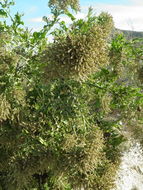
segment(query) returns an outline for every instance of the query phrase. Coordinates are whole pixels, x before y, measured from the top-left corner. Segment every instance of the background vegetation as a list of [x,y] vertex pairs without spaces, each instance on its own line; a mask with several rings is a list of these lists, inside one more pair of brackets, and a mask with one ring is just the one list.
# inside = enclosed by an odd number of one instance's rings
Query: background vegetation
[[[122,33],[111,34],[114,27],[111,15],[103,12],[97,17],[90,8],[86,18],[77,20],[69,11],[69,6],[76,11],[80,10],[78,1],[49,1],[49,7],[51,8],[52,20],[44,16],[45,25],[41,31],[33,33],[26,29],[19,13],[14,16],[10,14],[10,7],[15,3],[12,1],[5,0],[1,3],[0,16],[5,18],[0,24],[0,153],[0,189],[5,190],[80,190],[83,189],[87,190],[111,190],[114,185],[116,174],[120,160],[120,148],[125,139],[123,131],[124,128],[134,129],[141,129],[142,123],[143,96],[142,92],[143,70],[142,58],[143,52],[143,47],[142,39],[135,39],[127,40]],[[68,26],[62,21],[58,20],[60,14],[66,14],[72,20],[72,24]],[[53,42],[49,42],[47,37],[52,34],[53,38]],[[7,25],[7,18],[11,19],[11,24]],[[57,28],[51,29],[55,24],[59,24]]]

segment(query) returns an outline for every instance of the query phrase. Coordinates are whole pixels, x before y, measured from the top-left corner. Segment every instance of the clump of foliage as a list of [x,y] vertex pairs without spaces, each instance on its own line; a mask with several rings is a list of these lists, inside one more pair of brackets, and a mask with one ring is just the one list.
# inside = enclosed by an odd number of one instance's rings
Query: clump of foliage
[[42,61],[47,63],[45,68],[46,74],[46,79],[65,78],[78,78],[82,79],[87,77],[89,74],[93,73],[103,66],[108,65],[108,50],[107,43],[109,35],[113,25],[112,19],[110,15],[103,13],[97,17],[92,14],[92,9],[90,9],[86,20],[82,19],[75,21],[75,18],[71,17],[74,23],[68,28],[67,28],[62,21],[62,27],[56,31],[55,30],[54,37],[54,43],[48,45],[47,49],[43,53],[42,57],[43,59]]
[[80,9],[79,0],[49,0],[49,4],[48,2],[49,7],[52,7],[50,8],[55,7],[58,11],[58,9],[61,10],[68,10],[69,6],[70,7],[76,11],[78,11]]
[[[53,16],[53,21],[44,16],[46,24],[41,31],[32,33],[20,26],[24,24],[20,14],[16,14],[14,18],[10,16],[12,23],[9,27],[5,21],[0,23],[0,115],[0,186],[2,190],[53,190],[74,190],[78,189],[95,190],[110,190],[114,187],[114,183],[119,163],[120,153],[120,146],[125,139],[122,133],[122,129],[123,125],[130,126],[135,122],[141,123],[143,98],[142,91],[142,82],[138,83],[138,73],[141,62],[141,58],[140,43],[134,43],[135,41],[128,41],[120,34],[109,40],[109,36],[113,23],[110,15],[103,13],[98,16],[93,15],[90,9],[86,19],[76,20],[72,14],[62,6],[72,5],[71,1],[63,3],[63,1],[50,1],[51,8]],[[0,15],[6,17],[10,15],[9,8],[14,2],[5,0],[1,4]],[[67,26],[63,21],[59,22],[58,17],[63,12],[71,18],[73,22],[71,26]],[[54,38],[54,42],[47,42],[46,34],[49,34],[51,28],[55,23],[59,23],[59,27],[52,32]],[[133,76],[130,68],[137,68],[137,71]],[[58,4],[53,8],[53,4]]]

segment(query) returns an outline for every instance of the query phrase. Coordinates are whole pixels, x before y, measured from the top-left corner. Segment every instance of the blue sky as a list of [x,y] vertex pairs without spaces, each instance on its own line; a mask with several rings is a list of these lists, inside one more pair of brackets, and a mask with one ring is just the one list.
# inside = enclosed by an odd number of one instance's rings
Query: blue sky
[[[143,0],[87,0],[81,0],[80,2],[81,8],[81,12],[77,14],[77,18],[84,17],[87,11],[87,7],[88,7],[92,6],[97,14],[101,12],[101,11],[105,11],[109,13],[113,16],[114,22],[116,27],[121,29],[143,31],[143,23],[142,25],[143,19]],[[42,26],[43,25],[42,18],[44,15],[49,16],[50,14],[49,7],[48,9],[47,3],[48,5],[48,0],[15,0],[16,4],[11,11],[16,12],[16,11],[26,14],[23,18],[27,26],[34,29],[35,30],[39,30]],[[62,18],[66,20],[65,21],[69,22],[70,21],[66,18]]]

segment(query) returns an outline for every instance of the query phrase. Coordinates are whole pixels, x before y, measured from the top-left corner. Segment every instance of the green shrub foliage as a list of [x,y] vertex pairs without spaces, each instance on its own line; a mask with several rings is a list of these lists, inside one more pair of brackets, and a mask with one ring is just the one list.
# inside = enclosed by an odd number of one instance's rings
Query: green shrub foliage
[[112,19],[110,15],[103,13],[97,17],[92,14],[92,9],[90,9],[86,20],[82,19],[73,22],[69,29],[66,28],[63,32],[58,30],[55,34],[54,43],[50,44],[43,53],[42,60],[45,63],[47,63],[45,69],[45,78],[49,79],[62,78],[78,78],[82,79],[86,78],[91,74],[95,72],[104,65],[104,66],[108,64],[108,52],[107,43],[109,35],[113,25]]
[[[139,130],[141,129],[143,100],[141,75],[142,61],[142,45],[141,40],[136,39],[127,41],[122,34],[114,35],[113,39],[108,38],[113,25],[111,16],[103,12],[98,16],[93,16],[91,8],[85,19],[76,20],[72,14],[66,9],[69,4],[74,9],[74,2],[68,1],[49,1],[52,8],[56,4],[56,9],[51,8],[53,16],[54,20],[48,20],[45,16],[46,24],[41,31],[32,33],[23,27],[23,24],[20,13],[13,18],[11,25],[7,25],[6,22],[0,22],[0,153],[0,188],[3,190],[78,190],[111,190],[115,184],[116,173],[120,160],[120,148],[125,139],[122,133],[122,126],[128,126],[131,128],[135,123]],[[73,22],[70,26],[66,26],[64,22],[58,20],[58,11],[62,9],[71,18]],[[9,1],[5,1],[1,4],[0,16],[6,17],[10,14],[9,7],[14,3]],[[52,31],[53,38],[53,42],[47,42],[46,36],[55,22],[60,26]]]
[[68,8],[69,7],[70,7],[76,11],[78,11],[80,9],[79,2],[78,0],[49,0],[49,7],[55,7],[56,9],[63,10],[67,10]]

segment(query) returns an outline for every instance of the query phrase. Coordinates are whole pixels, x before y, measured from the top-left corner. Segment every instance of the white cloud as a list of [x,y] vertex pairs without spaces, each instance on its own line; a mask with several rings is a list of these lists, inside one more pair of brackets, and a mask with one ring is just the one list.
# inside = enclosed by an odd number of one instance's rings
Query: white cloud
[[[130,0],[130,4],[128,5],[121,5],[98,3],[92,5],[92,6],[97,14],[103,11],[110,13],[113,17],[116,29],[117,28],[126,30],[143,31],[143,6],[140,6],[141,2],[143,5],[143,0]],[[81,7],[82,9],[82,11],[76,15],[77,20],[78,19],[83,18],[86,16],[87,11],[87,7]],[[36,18],[32,18],[28,21],[35,23],[42,23],[42,17],[34,17]],[[60,19],[66,22],[66,24],[70,24],[71,22],[70,18],[66,16],[62,15],[61,14]],[[50,15],[49,16],[50,18]]]
[[134,5],[143,5],[143,1],[141,0],[130,0],[130,4],[131,3]]
[[[71,20],[68,16],[62,15],[60,16],[59,17],[61,21],[65,21],[66,24],[69,24],[73,22]],[[29,19],[30,22],[39,23],[43,22],[42,17],[37,17]],[[84,13],[80,12],[75,15],[76,19],[85,18],[86,15]],[[51,19],[51,15],[46,16]]]
[[42,17],[37,17],[29,19],[30,22],[34,22],[38,23],[41,22],[39,23],[43,22]]
[[[143,1],[139,0],[130,0],[130,2],[133,2],[129,5],[121,5],[97,3],[92,5],[92,6],[98,14],[99,13],[102,11],[104,11],[110,13],[113,17],[115,25],[115,27],[122,29],[129,30],[143,31],[143,6],[140,6],[140,2],[141,3],[143,4]],[[88,8],[83,7],[83,11],[84,10]]]

